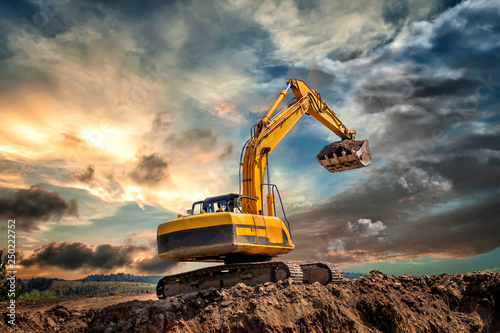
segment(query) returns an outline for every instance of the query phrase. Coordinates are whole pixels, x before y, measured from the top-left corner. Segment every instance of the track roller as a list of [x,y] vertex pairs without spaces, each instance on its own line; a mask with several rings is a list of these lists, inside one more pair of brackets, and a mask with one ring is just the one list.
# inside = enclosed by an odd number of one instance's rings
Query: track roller
[[318,263],[305,264],[299,265],[303,273],[303,283],[309,284],[317,282],[324,285],[330,283],[341,282],[343,278],[342,273],[339,266],[335,264],[318,262]]

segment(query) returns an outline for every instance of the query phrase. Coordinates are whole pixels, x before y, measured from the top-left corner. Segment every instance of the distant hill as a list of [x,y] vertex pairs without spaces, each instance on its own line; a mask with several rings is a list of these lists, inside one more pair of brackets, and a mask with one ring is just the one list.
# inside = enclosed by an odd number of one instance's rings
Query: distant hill
[[127,282],[135,282],[144,283],[157,284],[158,282],[163,276],[145,275],[140,276],[122,273],[115,274],[107,274],[109,275],[101,274],[93,274],[81,279],[76,281],[106,281]]

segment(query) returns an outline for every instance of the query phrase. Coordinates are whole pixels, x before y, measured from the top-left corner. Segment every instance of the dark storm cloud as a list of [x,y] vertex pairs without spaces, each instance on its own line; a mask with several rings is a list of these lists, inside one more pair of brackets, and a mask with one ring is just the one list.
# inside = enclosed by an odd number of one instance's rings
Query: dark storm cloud
[[[362,260],[386,260],[424,256],[463,257],[489,252],[500,246],[497,206],[500,201],[500,130],[497,126],[500,84],[500,12],[496,1],[466,1],[439,16],[432,22],[422,22],[412,27],[397,47],[388,47],[373,53],[362,62],[356,60],[326,71],[338,79],[346,73],[354,80],[370,77],[356,95],[355,100],[369,121],[380,122],[382,131],[370,133],[373,163],[369,168],[371,177],[354,185],[347,190],[333,197],[325,204],[313,206],[310,212],[290,218],[297,248],[303,250],[303,260],[307,255],[326,256],[340,262],[354,262]],[[346,231],[367,218],[366,226],[382,231],[367,237],[354,237]],[[310,221],[317,221],[317,227],[311,232]],[[381,221],[383,225],[375,225],[376,221]]]
[[25,36],[37,36],[54,37],[58,34],[66,31],[86,16],[86,12],[82,10],[81,4],[76,1],[42,0],[35,0],[29,1],[19,0],[21,1],[0,2],[0,16],[9,28],[0,32],[9,33],[12,25],[17,25]]
[[116,0],[92,0],[88,2],[98,4],[98,6],[103,6],[108,7],[112,9],[128,16],[135,17],[140,17],[151,14],[152,12],[156,11],[160,8],[167,7],[164,5],[169,4],[168,8],[174,9],[176,1],[172,1],[166,2],[162,0],[130,0],[126,1]]
[[[137,1],[108,1],[99,0],[88,3],[83,2],[78,5],[101,15],[108,15],[112,12],[115,17],[109,19],[132,24],[141,22],[134,27],[137,37],[141,39],[141,43],[149,57],[143,60],[144,69],[157,66],[149,59],[155,56],[163,57],[166,52],[174,51],[180,54],[180,60],[174,68],[162,68],[161,70],[175,71],[182,69],[181,75],[199,69],[210,68],[210,64],[224,59],[229,62],[238,51],[252,50],[256,52],[261,51],[266,54],[273,49],[272,43],[266,31],[250,17],[241,16],[240,6],[252,7],[252,4],[244,5],[223,1],[216,2],[198,1],[171,1],[167,2],[159,0]],[[174,31],[177,23],[181,23],[186,32]],[[171,33],[180,33],[174,38],[170,39],[165,36]],[[180,48],[177,42],[186,38]],[[169,22],[168,26],[163,26],[162,22]]]
[[234,145],[230,142],[226,141],[224,142],[220,142],[219,135],[213,133],[211,129],[205,128],[194,128],[178,134],[174,134],[165,139],[165,143],[170,145],[185,152],[191,149],[198,151],[207,152],[218,151],[222,149],[222,153],[220,153],[218,159],[223,160],[231,158],[234,150]]
[[86,168],[80,169],[69,173],[69,176],[83,183],[89,183],[94,179],[95,169],[92,165],[88,165]]
[[197,146],[203,149],[214,149],[218,139],[217,135],[214,135],[211,129],[207,128],[193,128],[177,135],[175,134],[166,139],[166,143],[172,144],[183,149],[194,146]]
[[17,0],[19,1],[0,2],[0,15],[3,17],[22,16],[30,17],[34,15],[37,11],[38,7],[32,2],[27,0]]
[[481,134],[476,132],[475,134],[471,134],[464,138],[462,138],[455,144],[459,147],[464,150],[490,149],[496,151],[500,151],[500,138],[498,134],[488,133]]
[[[145,273],[163,273],[170,268],[174,267],[178,263],[165,262],[158,258],[156,254],[150,254],[150,249],[146,246],[136,245],[130,244],[118,246],[107,244],[102,244],[94,247],[86,244],[77,242],[73,243],[57,243],[53,242],[45,245],[37,249],[28,257],[22,259],[21,264],[25,267],[37,266],[41,268],[50,267],[58,267],[67,270],[73,270],[83,268],[96,269],[105,272],[117,268],[134,268]],[[141,253],[147,253],[151,255],[151,259],[142,259],[135,261],[135,256]]]
[[[471,142],[477,142],[477,136],[495,137],[497,133],[492,129],[487,133],[471,133],[473,128],[468,128],[469,124],[476,122],[494,122],[488,119],[500,101],[498,92],[500,88],[500,69],[498,65],[500,58],[500,43],[497,32],[500,28],[498,11],[492,2],[466,2],[441,15],[432,23],[416,25],[410,34],[402,41],[402,47],[386,49],[370,57],[371,64],[350,68],[359,75],[371,67],[385,68],[386,74],[375,78],[360,89],[356,97],[365,112],[376,117],[385,116],[384,135],[379,137],[379,147],[391,147],[395,141],[409,150],[405,155],[412,155],[431,140],[436,141],[433,153],[444,150],[451,154],[450,145],[460,140],[467,147],[471,147]],[[459,144],[453,146],[457,153],[463,154]],[[485,146],[491,146],[493,141],[489,140]],[[458,26],[452,22],[462,22]],[[467,140],[467,136],[471,136],[471,141]]]
[[115,267],[119,267],[127,265],[130,265],[132,256],[138,251],[143,251],[148,248],[141,246],[130,245],[120,246],[113,246],[108,244],[104,244],[96,247],[90,260],[89,261],[89,267],[96,267],[106,269],[110,269]]
[[405,19],[409,15],[410,11],[410,6],[407,0],[386,0],[383,5],[382,16],[386,22],[396,24]]
[[268,54],[272,52],[273,48],[268,32],[252,19],[242,16],[238,6],[229,3],[200,1],[181,9],[181,13],[186,14],[184,18],[188,21],[190,35],[181,51],[182,63],[185,70],[204,69],[207,65],[224,59],[238,67],[242,66],[237,56],[239,52],[249,52],[263,54]]
[[143,259],[137,262],[135,267],[136,267],[138,271],[147,272],[151,274],[159,274],[164,273],[169,270],[178,265],[179,263],[175,262],[171,262],[165,261],[161,259],[156,255],[147,259]]
[[22,265],[26,267],[37,265],[41,267],[48,266],[56,266],[65,269],[76,269],[86,265],[89,263],[93,255],[93,249],[82,243],[66,243],[58,244],[54,242],[54,243],[47,244],[38,249],[30,256],[22,261]]
[[[383,2],[382,9],[382,17],[385,22],[397,25],[403,25],[405,20],[414,18],[416,15],[418,18],[418,13],[426,3],[422,1],[400,0],[387,0]],[[435,15],[439,14],[448,9],[453,7],[463,1],[461,0],[439,0],[431,2],[432,6],[431,6],[425,18],[428,19],[432,19]]]
[[416,224],[409,225],[401,240],[398,244],[399,248],[394,247],[398,252],[403,253],[414,254],[416,248],[420,249],[424,253],[428,251],[435,253],[441,253],[450,255],[454,257],[465,257],[489,252],[500,246],[500,243],[497,237],[500,231],[500,225],[498,222],[498,203],[500,199],[500,194],[495,194],[489,197],[488,196],[470,204],[464,204],[463,206],[423,218]]
[[313,69],[312,68],[307,75],[307,79],[306,81],[311,87],[315,87],[328,86],[333,83],[334,79],[334,76],[328,74],[320,70]]
[[388,79],[381,79],[372,83],[364,88],[357,97],[359,102],[363,105],[366,112],[373,113],[385,112],[390,107],[401,105],[413,105],[421,108],[425,111],[435,111],[452,97],[466,96],[477,88],[480,82],[469,78],[452,78],[436,76],[432,71],[424,70],[424,65],[420,66],[411,66],[406,69],[402,76]]
[[450,8],[454,7],[460,3],[464,1],[462,0],[439,0],[441,1],[436,1],[434,2],[435,6],[432,9],[429,14],[429,18],[431,18],[435,17],[435,15],[439,14]]
[[57,221],[66,216],[71,216],[78,217],[78,204],[76,198],[67,201],[60,196],[58,192],[50,192],[44,189],[42,185],[37,185],[27,189],[22,189],[12,193],[4,197],[0,198],[0,217],[11,219],[16,219],[16,225],[19,230],[28,231],[39,230],[40,225],[50,220]]
[[[441,190],[438,184],[432,185],[432,180],[427,180],[427,188],[422,185],[419,189],[417,181],[411,192],[401,186],[394,186],[392,192],[383,178],[375,180],[369,180],[360,184],[354,188],[330,199],[326,204],[314,206],[307,214],[293,216],[289,219],[292,225],[293,240],[297,247],[292,256],[301,259],[315,258],[319,260],[327,258],[341,263],[354,262],[376,258],[388,260],[395,256],[410,258],[424,256],[465,257],[489,252],[500,246],[500,242],[497,236],[500,231],[500,224],[497,223],[500,194],[496,192],[487,194],[470,203],[446,206],[456,193],[449,194]],[[432,209],[438,201],[446,208],[441,212],[434,213]],[[334,251],[340,244],[343,251]],[[314,228],[312,233],[311,221],[315,221]]]
[[129,177],[137,183],[141,185],[152,186],[156,185],[168,176],[167,171],[168,164],[165,160],[158,155],[159,154],[153,153],[155,154],[141,156],[139,161],[134,170],[129,173]]
[[[416,164],[421,168],[429,172],[436,172],[444,178],[450,180],[453,184],[453,192],[457,195],[464,197],[494,193],[498,193],[500,181],[500,157],[499,150],[493,150],[487,149],[483,150],[487,143],[478,142],[478,145],[469,149],[463,149],[462,153],[450,154],[445,154],[440,158],[436,160],[429,159]],[[498,132],[495,137],[495,141],[500,141],[500,135]],[[473,135],[472,139],[477,139]]]

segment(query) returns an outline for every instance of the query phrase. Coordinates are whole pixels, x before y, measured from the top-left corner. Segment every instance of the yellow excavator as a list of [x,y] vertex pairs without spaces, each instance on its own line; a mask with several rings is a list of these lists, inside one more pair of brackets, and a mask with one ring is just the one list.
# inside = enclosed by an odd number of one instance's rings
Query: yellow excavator
[[[241,282],[248,284],[257,284],[290,278],[295,282],[311,283],[318,282],[323,284],[342,280],[342,272],[336,264],[322,262],[299,264],[270,260],[275,257],[291,252],[294,248],[290,229],[277,186],[271,183],[269,172],[269,156],[276,146],[303,115],[311,115],[343,140],[324,147],[316,157],[319,163],[332,173],[369,166],[371,158],[367,140],[355,141],[355,131],[347,129],[316,91],[311,89],[301,80],[291,79],[265,116],[251,128],[251,137],[244,145],[240,159],[240,189],[238,194],[234,193],[208,198],[194,203],[186,216],[178,215],[177,219],[162,223],[157,230],[157,241],[159,257],[167,261],[194,262],[223,262],[223,265],[208,267],[184,273],[166,276],[160,280],[157,286],[157,295],[160,299],[173,295],[198,291],[210,288],[227,288]],[[294,96],[280,112],[273,116],[290,88]],[[280,214],[278,218],[276,206]]]

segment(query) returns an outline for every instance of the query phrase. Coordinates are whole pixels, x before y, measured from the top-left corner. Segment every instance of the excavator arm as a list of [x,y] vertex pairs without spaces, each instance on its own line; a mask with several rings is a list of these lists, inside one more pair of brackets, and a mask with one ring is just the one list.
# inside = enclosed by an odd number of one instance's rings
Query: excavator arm
[[315,90],[311,90],[302,80],[292,79],[286,82],[290,84],[296,100],[302,102],[298,102],[301,106],[301,108],[311,115],[337,135],[343,140],[355,138],[356,131],[347,129],[343,123],[337,117],[334,111],[330,109],[328,105],[322,100],[319,94]]
[[[270,184],[269,171],[269,155],[277,145],[304,114],[310,114],[316,119],[340,137],[344,141],[333,143],[325,147],[317,157],[318,161],[330,172],[344,171],[369,165],[371,160],[367,141],[354,141],[356,131],[347,129],[316,91],[310,89],[303,81],[296,79],[287,80],[287,88],[282,91],[273,105],[264,117],[255,124],[252,136],[246,145],[244,157],[240,164],[242,171],[241,187],[242,191],[242,209],[244,213],[263,215],[263,184],[266,184],[265,179],[267,170],[267,184]],[[289,102],[287,107],[273,117],[274,113],[290,88],[296,97]],[[267,197],[268,217],[273,215],[272,207],[273,199],[272,194],[268,193]],[[254,200],[247,199],[251,196]]]

